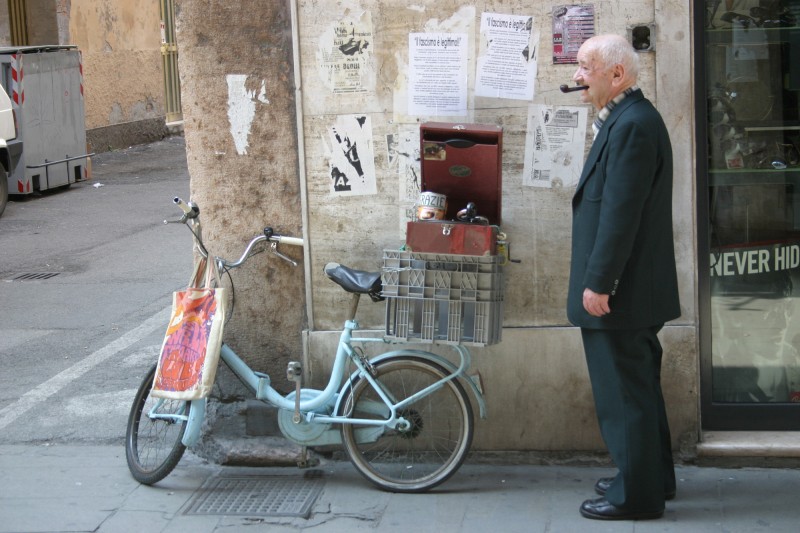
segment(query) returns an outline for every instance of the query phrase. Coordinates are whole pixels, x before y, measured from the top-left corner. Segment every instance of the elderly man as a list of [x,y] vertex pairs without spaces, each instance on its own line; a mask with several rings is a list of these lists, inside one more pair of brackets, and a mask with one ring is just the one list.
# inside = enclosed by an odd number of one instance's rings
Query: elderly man
[[668,133],[660,115],[637,86],[638,56],[629,43],[618,35],[601,35],[588,39],[578,51],[578,68],[572,80],[589,88],[581,92],[581,101],[592,104],[598,111],[593,127],[595,137],[572,201],[573,217],[572,255],[567,307],[569,321],[580,327],[601,433],[619,473],[615,477],[599,479],[594,488],[601,498],[584,501],[580,509],[582,516],[593,519],[614,520],[654,519],[663,516],[665,501],[674,497],[676,488],[669,430],[660,382],[662,350],[657,334],[666,322],[680,316],[672,227],[672,152]]

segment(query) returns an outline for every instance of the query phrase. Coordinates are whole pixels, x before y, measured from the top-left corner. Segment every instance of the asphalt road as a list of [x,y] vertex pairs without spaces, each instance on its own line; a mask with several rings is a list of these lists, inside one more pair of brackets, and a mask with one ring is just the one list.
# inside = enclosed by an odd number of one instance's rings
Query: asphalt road
[[94,156],[92,180],[72,184],[69,188],[10,201],[0,221],[0,444],[35,443],[123,443],[127,414],[141,378],[157,357],[166,326],[172,292],[184,286],[192,272],[191,235],[181,224],[163,225],[164,218],[176,219],[180,211],[170,202],[175,195],[188,200],[189,184],[183,137],[174,137],[158,142]]

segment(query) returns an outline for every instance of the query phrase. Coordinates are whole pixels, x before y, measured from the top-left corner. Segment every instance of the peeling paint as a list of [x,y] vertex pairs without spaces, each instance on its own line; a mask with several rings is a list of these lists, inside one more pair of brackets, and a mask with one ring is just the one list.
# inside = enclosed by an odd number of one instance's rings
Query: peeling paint
[[258,90],[252,90],[247,87],[248,76],[241,74],[231,74],[227,76],[228,94],[228,116],[231,134],[233,138],[237,153],[241,155],[246,155],[249,144],[248,138],[254,117],[257,103],[270,104],[266,94],[266,80],[262,80]]
[[462,6],[449,18],[441,21],[435,18],[427,21],[422,32],[425,33],[435,33],[439,32],[448,33],[469,33],[473,27],[476,15],[476,10],[474,6]]

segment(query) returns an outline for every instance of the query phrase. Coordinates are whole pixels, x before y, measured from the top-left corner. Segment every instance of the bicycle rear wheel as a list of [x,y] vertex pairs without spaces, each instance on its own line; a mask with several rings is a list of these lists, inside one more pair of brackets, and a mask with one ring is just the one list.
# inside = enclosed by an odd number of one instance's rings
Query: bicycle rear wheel
[[[183,400],[168,400],[155,398],[150,395],[156,369],[155,364],[143,380],[136,395],[128,420],[126,436],[126,454],[128,466],[133,477],[142,484],[151,485],[163,479],[173,470],[180,460],[185,450],[182,440],[186,427],[186,419],[177,419],[169,415],[188,416],[191,402]],[[157,415],[168,415],[162,418],[151,416],[151,412]]]
[[[470,447],[473,433],[473,412],[466,392],[458,381],[451,380],[433,392],[398,410],[397,416],[409,421],[408,427],[400,429],[350,424],[342,424],[342,438],[344,447],[352,463],[363,476],[381,489],[394,492],[424,492],[446,481],[462,464]],[[450,374],[442,366],[421,358],[408,355],[402,355],[374,364],[375,375],[385,394],[394,402],[399,402]],[[362,378],[353,385],[343,410],[349,418],[368,419],[386,419],[389,413],[378,414],[376,408],[385,404],[367,379]]]

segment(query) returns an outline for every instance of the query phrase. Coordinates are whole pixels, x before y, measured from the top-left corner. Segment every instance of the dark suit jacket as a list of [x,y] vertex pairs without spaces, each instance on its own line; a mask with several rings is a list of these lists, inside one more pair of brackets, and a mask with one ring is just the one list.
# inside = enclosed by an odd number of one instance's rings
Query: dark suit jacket
[[[572,201],[573,219],[571,268],[567,307],[568,318],[576,326],[594,329],[634,329],[662,324],[680,315],[672,226],[672,150],[667,130],[659,113],[640,91],[635,91],[613,109],[594,142],[589,153]],[[610,295],[610,314],[600,318],[589,315],[583,307],[582,296],[586,287],[598,293]]]

